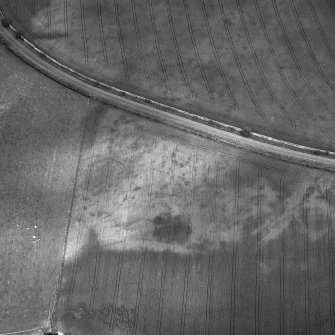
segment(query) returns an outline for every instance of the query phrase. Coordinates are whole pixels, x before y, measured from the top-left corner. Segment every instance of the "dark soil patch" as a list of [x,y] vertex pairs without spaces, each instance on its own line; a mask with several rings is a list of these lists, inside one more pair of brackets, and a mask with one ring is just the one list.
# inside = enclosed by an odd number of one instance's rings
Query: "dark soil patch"
[[161,213],[155,217],[153,221],[154,227],[153,236],[161,242],[170,243],[175,243],[182,244],[186,242],[189,238],[192,232],[192,229],[189,223],[180,215],[176,215],[174,216],[169,213]]

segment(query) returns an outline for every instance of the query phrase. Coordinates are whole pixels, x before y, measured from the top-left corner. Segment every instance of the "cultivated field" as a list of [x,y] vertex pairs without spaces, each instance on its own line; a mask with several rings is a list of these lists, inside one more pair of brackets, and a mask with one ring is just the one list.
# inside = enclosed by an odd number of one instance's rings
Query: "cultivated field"
[[194,113],[237,126],[248,126],[257,132],[292,142],[325,149],[334,150],[335,64],[335,41],[333,37],[335,9],[332,0],[181,0],[80,0],[76,1],[60,0],[0,0],[0,6],[4,13],[26,37],[48,53],[63,63],[103,82]]
[[331,334],[334,329],[334,225],[335,185],[333,176],[251,155],[246,152],[219,145],[104,106],[96,106],[88,115],[86,125],[65,256],[65,266],[55,319],[58,327],[74,334],[98,334],[113,329],[113,334],[243,334],[254,332],[258,334]]
[[[39,327],[48,319],[50,305],[54,298],[61,267],[67,224],[69,216],[81,141],[82,123],[88,104],[88,99],[68,90],[45,77],[19,60],[0,44],[0,221],[0,334]],[[32,333],[27,331],[24,335]]]
[[37,334],[37,330],[21,331],[41,327],[51,320],[54,330],[62,330],[72,335],[125,334],[149,335],[154,334],[260,334],[329,335],[335,332],[335,180],[333,174],[286,163],[204,139],[96,102],[66,89],[40,74],[0,47],[0,187],[0,333]]

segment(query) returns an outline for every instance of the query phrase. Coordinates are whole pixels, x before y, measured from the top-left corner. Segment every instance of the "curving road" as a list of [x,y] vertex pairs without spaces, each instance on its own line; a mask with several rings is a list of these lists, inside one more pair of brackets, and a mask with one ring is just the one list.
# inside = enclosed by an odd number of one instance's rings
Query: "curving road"
[[[75,71],[59,63],[54,59],[45,54],[23,37],[22,39],[15,39],[13,35],[14,28],[12,26],[10,30],[0,29],[0,37],[2,42],[22,59],[35,68],[66,86],[86,95],[126,110],[164,123],[194,134],[220,142],[232,145],[236,147],[246,149],[252,152],[260,154],[267,157],[273,157],[303,166],[311,167],[327,171],[335,171],[335,167],[334,152],[321,150],[295,144],[254,133],[248,138],[240,136],[241,128],[234,127],[186,112],[182,110],[170,107],[151,100],[149,101],[143,97],[119,90],[115,88],[105,85]],[[315,152],[320,153],[315,156]]]
[[180,1],[164,0],[112,0],[49,1],[41,0],[26,0],[18,1],[0,0],[0,7],[4,14],[27,39],[46,53],[65,65],[89,77],[104,83],[193,114],[237,127],[248,126],[257,133],[301,145],[334,151],[335,145],[334,127],[335,123],[335,77],[334,4],[329,0],[255,0],[251,1],[233,0],[186,0]]

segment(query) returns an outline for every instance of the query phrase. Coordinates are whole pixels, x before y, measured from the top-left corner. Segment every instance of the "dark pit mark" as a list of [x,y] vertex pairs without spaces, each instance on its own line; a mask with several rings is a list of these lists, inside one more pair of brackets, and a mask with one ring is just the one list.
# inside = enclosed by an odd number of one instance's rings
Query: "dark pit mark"
[[306,190],[304,195],[303,198],[305,200],[309,199],[313,194],[314,193],[316,192],[316,188],[313,186],[309,186]]
[[188,221],[180,215],[171,215],[171,213],[161,213],[154,218],[153,222],[154,226],[153,235],[158,241],[168,243],[173,243],[184,244],[189,238],[192,232],[192,229]]

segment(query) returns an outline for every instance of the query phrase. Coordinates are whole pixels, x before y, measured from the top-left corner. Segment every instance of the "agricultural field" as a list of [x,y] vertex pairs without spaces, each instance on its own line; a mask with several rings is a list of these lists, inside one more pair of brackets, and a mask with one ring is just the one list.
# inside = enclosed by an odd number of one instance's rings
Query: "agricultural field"
[[53,330],[73,335],[110,334],[117,335],[186,334],[333,334],[335,329],[335,224],[335,179],[333,174],[283,162],[205,139],[88,99],[61,86],[30,68],[0,46],[0,55],[6,66],[0,65],[1,85],[0,236],[0,326],[2,334],[31,329],[27,334],[38,334],[39,326],[47,328],[51,319]]
[[214,143],[105,107],[96,106],[87,119],[65,255],[65,264],[55,317],[58,327],[74,334],[98,334],[113,329],[115,334],[244,334],[252,332],[259,334],[272,334],[280,331],[284,334],[305,334],[306,330],[313,334],[331,334],[334,314],[334,229],[335,181],[333,176],[274,161],[270,163],[266,159]]
[[247,126],[259,133],[290,142],[328,150],[335,150],[334,128],[335,124],[335,41],[333,37],[335,29],[335,8],[332,0],[179,0],[80,0],[76,1],[60,0],[0,0],[0,7],[4,14],[28,40],[65,65],[109,85],[215,120],[240,127]]
[[[0,334],[40,327],[44,321],[48,319],[50,303],[53,301],[61,266],[67,224],[69,215],[81,140],[83,118],[88,105],[88,99],[72,92],[48,79],[19,60],[0,45],[0,194]],[[27,331],[24,335],[32,333]]]

